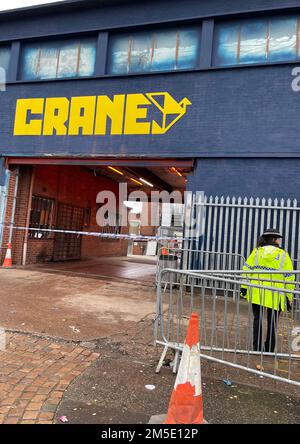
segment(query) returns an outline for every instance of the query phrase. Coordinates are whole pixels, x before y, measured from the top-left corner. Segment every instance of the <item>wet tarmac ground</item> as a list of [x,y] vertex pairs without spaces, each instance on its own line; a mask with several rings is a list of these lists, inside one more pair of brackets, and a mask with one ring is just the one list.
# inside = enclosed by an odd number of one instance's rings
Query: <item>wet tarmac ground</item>
[[[132,353],[128,347],[123,347],[122,344],[102,343],[102,347],[97,347],[94,351],[100,352],[100,358],[82,375],[69,387],[58,409],[55,421],[60,424],[60,416],[66,416],[70,424],[147,424],[151,416],[166,413],[175,380],[175,376],[169,367],[163,367],[159,374],[155,374],[157,350],[153,347],[148,347],[147,360],[142,353]],[[205,419],[211,424],[300,424],[300,400],[296,390],[293,394],[288,394],[289,386],[286,393],[278,393],[279,387],[256,376],[256,381],[252,378],[249,385],[231,380],[232,385],[228,386],[223,382],[221,369],[206,361],[202,363],[202,381],[204,412]],[[275,390],[263,389],[263,385],[274,386]],[[149,385],[156,386],[153,390],[146,389]],[[259,385],[254,387],[253,382]]]

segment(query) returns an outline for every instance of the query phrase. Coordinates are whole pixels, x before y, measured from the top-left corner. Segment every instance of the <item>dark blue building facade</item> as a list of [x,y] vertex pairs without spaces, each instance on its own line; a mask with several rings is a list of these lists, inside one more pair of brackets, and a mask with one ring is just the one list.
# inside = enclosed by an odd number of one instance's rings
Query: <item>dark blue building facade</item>
[[[193,159],[195,167],[187,182],[188,189],[205,191],[206,195],[235,195],[259,197],[299,198],[300,145],[299,140],[300,92],[297,85],[300,68],[300,6],[299,1],[254,0],[246,2],[240,0],[170,1],[93,1],[85,0],[22,10],[0,14],[0,60],[6,69],[7,90],[0,93],[0,154],[3,163],[10,159],[52,158],[118,158]],[[55,98],[61,105],[54,107]]]

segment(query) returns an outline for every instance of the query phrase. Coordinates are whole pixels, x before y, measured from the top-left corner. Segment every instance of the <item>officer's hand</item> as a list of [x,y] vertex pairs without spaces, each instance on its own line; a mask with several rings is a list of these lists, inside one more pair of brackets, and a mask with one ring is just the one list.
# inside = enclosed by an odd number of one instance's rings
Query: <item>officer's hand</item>
[[286,299],[287,311],[290,312],[292,311],[292,305],[289,299],[287,297]]
[[241,288],[240,292],[240,296],[245,298],[247,294],[247,289],[245,288]]

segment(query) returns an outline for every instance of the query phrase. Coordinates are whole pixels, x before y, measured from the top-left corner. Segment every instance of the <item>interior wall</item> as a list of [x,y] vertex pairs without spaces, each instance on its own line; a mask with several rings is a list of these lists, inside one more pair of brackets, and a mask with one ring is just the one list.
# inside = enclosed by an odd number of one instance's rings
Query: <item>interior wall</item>
[[[118,200],[118,184],[103,176],[95,176],[93,171],[81,167],[73,166],[37,166],[35,169],[35,176],[33,190],[33,194],[37,196],[49,198],[55,200],[56,209],[58,203],[62,203],[80,207],[86,209],[90,208],[90,219],[87,224],[83,227],[83,231],[90,231],[101,232],[101,228],[97,224],[96,219],[96,215],[98,207],[96,201],[97,194],[101,191],[106,190],[114,192]],[[113,240],[107,240],[100,238],[89,236],[83,236],[82,241],[82,258],[106,256],[122,256],[127,254],[127,241]],[[52,261],[54,245],[54,235],[49,239],[29,239],[28,246],[27,263],[45,262]],[[123,227],[125,232],[127,227]]]

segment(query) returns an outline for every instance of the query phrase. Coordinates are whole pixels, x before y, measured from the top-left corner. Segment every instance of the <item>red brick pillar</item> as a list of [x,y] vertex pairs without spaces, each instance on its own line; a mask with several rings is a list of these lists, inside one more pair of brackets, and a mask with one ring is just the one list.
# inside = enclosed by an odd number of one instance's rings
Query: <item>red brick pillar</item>
[[9,230],[10,232],[8,225],[10,224],[11,220],[12,210],[13,212],[14,192],[16,183],[17,169],[12,169],[14,170],[10,170],[10,174],[8,183],[7,198],[6,209],[4,219],[3,239],[2,246],[3,247],[1,251],[1,263],[2,265],[6,252],[7,245],[9,241]]
[[[23,167],[11,169],[8,189],[8,193],[6,213],[4,222],[6,226],[4,229],[3,238],[3,247],[6,247],[9,240],[9,227],[7,227],[11,222],[14,203],[14,194],[18,171],[19,173],[18,187],[15,211],[14,224],[16,226],[25,227],[27,215],[30,191],[30,187],[32,171],[32,167],[28,166]],[[25,231],[17,230],[14,229],[12,239],[12,254],[13,264],[18,265],[22,265],[22,259]],[[4,248],[2,255],[1,261],[3,261],[6,252]]]

